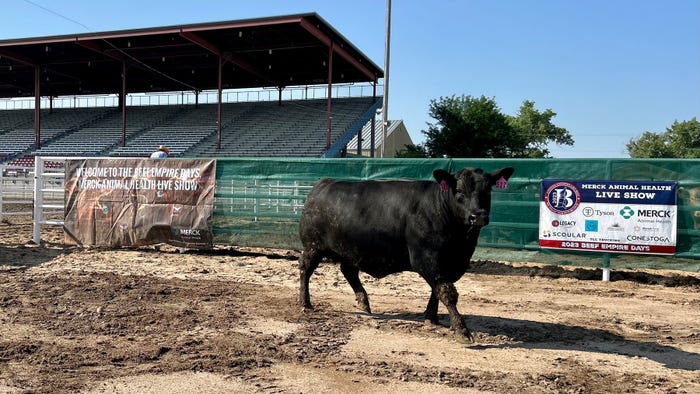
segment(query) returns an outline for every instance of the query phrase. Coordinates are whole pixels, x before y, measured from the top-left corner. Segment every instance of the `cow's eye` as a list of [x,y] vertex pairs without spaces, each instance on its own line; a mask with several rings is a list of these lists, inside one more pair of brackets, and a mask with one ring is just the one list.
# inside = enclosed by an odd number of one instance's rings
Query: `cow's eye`
[[457,202],[462,203],[464,203],[466,199],[465,195],[463,193],[459,192],[458,191],[455,195]]

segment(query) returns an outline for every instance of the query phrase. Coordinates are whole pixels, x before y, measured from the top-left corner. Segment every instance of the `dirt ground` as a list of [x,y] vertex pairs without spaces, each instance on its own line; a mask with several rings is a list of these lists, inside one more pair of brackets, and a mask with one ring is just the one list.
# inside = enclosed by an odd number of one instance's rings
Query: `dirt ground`
[[[63,246],[61,228],[46,226],[42,232],[43,246],[32,245],[30,219],[17,217],[0,224],[0,393],[236,393],[317,393],[340,392],[367,393],[598,393],[700,393],[700,275],[680,272],[614,272],[610,283],[600,281],[600,272],[588,269],[566,269],[529,263],[476,262],[456,285],[460,293],[459,307],[476,339],[468,344],[453,335],[448,328],[424,324],[422,314],[429,296],[428,286],[414,273],[405,273],[378,280],[363,276],[374,314],[368,315],[356,309],[352,292],[335,265],[322,265],[311,278],[311,298],[316,310],[305,314],[297,304],[298,284],[297,251],[218,247],[209,252],[181,251],[168,246],[135,250],[92,250]],[[444,325],[449,322],[443,305],[439,313]]]

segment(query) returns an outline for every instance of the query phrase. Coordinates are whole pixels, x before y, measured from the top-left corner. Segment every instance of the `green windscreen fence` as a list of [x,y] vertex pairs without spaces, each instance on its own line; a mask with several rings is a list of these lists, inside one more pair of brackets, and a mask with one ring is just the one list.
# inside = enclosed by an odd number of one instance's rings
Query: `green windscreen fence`
[[[306,197],[315,182],[326,177],[351,180],[408,178],[430,180],[435,169],[443,169],[454,173],[464,167],[480,167],[487,171],[508,166],[515,167],[515,172],[506,189],[493,189],[491,223],[482,230],[475,258],[504,261],[533,262],[582,266],[600,266],[609,262],[611,268],[646,268],[700,271],[700,160],[640,159],[328,159],[263,158],[258,159],[218,159],[214,219],[214,242],[220,244],[291,249],[299,249],[298,223]],[[539,248],[539,213],[540,183],[542,179],[593,180],[678,181],[677,252],[675,256],[667,256],[563,251]],[[382,209],[380,201],[375,209]]]

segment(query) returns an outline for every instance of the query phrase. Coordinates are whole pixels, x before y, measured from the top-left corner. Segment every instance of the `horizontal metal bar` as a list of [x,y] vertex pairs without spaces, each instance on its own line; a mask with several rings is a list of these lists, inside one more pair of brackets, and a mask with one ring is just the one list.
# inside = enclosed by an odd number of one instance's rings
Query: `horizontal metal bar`
[[40,223],[38,224],[56,225],[63,225],[65,221],[61,220],[43,220],[38,222]]
[[487,228],[495,228],[493,227],[502,228],[510,228],[531,229],[539,229],[539,223],[533,223],[513,222],[490,222]]
[[57,173],[52,172],[48,173],[43,173],[39,176],[35,176],[36,179],[36,177],[47,178],[65,178],[65,173]]
[[222,227],[214,226],[213,229],[214,233],[221,234],[272,234],[285,235],[289,233],[283,229],[279,230],[263,229],[244,229],[233,226]]
[[252,194],[230,193],[215,193],[215,198],[235,198],[242,199],[240,198],[257,199],[265,199],[288,200],[305,200],[307,196],[293,195],[285,195],[263,194]]
[[215,209],[215,214],[218,216],[232,217],[236,217],[240,218],[243,217],[256,218],[260,217],[269,218],[285,218],[298,219],[301,215],[301,211],[299,214],[285,213],[263,212],[221,212]]
[[45,208],[61,209],[65,209],[65,206],[62,204],[43,204],[42,207]]

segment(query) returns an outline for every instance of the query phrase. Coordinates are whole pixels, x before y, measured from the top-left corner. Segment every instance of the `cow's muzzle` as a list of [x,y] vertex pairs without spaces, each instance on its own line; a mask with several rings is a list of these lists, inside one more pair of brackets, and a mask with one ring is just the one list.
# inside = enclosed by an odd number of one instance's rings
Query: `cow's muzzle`
[[480,215],[471,214],[468,218],[468,222],[470,226],[478,226],[482,227],[487,225],[489,222],[489,217],[486,215]]

